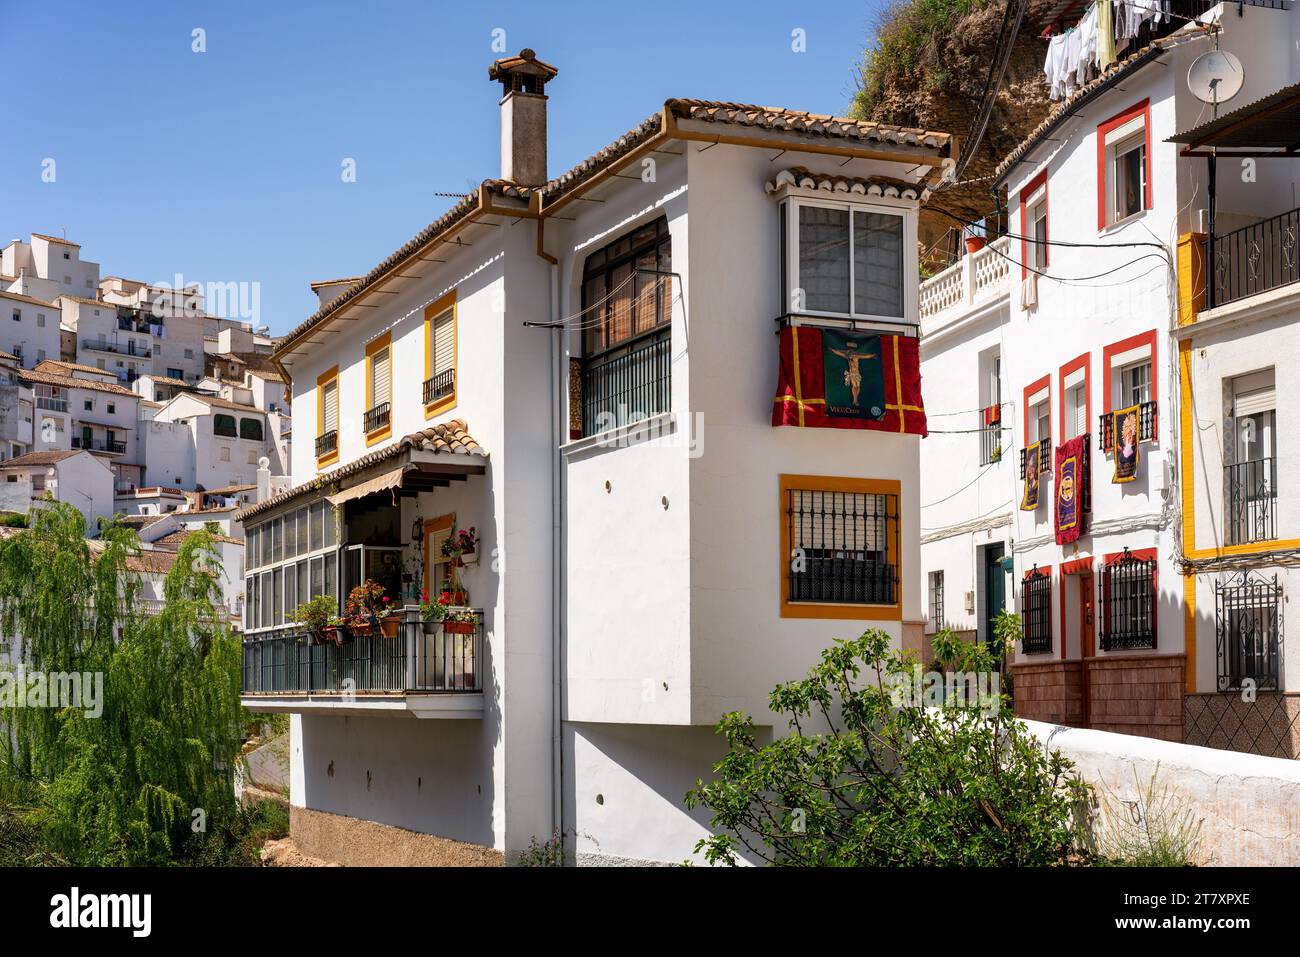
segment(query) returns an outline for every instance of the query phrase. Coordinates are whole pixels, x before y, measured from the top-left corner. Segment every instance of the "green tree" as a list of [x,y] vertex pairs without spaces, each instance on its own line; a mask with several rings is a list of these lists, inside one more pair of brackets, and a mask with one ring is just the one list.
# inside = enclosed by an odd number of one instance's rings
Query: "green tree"
[[134,532],[115,521],[106,522],[97,541],[86,541],[82,515],[72,506],[54,503],[33,512],[29,530],[0,539],[0,628],[14,639],[27,673],[76,673],[102,676],[101,714],[79,707],[21,707],[17,697],[2,710],[9,746],[0,751],[0,778],[15,789],[40,796],[34,816],[52,849],[74,864],[123,865],[167,863],[181,847],[192,849],[213,829],[230,828],[240,817],[233,795],[232,773],[240,745],[240,646],[222,620],[219,559],[209,532],[199,531],[185,539],[163,584],[164,607],[157,615],[144,612],[142,577],[130,568],[130,558],[141,553]]
[[[923,677],[913,656],[892,651],[888,634],[875,628],[852,640],[837,641],[803,680],[780,685],[770,694],[771,711],[789,716],[790,734],[763,745],[751,716],[728,713],[717,727],[730,746],[709,784],[702,781],[687,796],[687,807],[707,807],[717,834],[696,845],[709,863],[735,863],[742,848],[758,859],[779,865],[811,866],[908,865],[1036,865],[1065,863],[1077,854],[1073,821],[1082,786],[1070,774],[1071,764],[1056,751],[1049,752],[1013,717],[1000,693],[982,701],[962,700],[950,692],[937,708],[910,692]],[[959,672],[992,675],[997,667],[986,647],[962,642],[949,632],[935,636],[936,657]]]

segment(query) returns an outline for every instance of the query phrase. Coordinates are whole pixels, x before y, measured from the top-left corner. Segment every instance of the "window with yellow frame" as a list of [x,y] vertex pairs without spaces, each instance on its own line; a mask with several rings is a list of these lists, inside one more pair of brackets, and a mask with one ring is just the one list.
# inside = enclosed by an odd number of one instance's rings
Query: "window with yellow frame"
[[456,403],[457,377],[457,336],[456,291],[452,290],[427,307],[424,314],[425,362],[425,377],[423,385],[423,398],[426,418],[431,418],[454,407]]
[[392,365],[391,333],[385,333],[366,346],[366,406],[364,412],[363,424],[367,446],[372,445],[390,437],[392,413],[391,403]]
[[339,394],[338,389],[338,366],[336,365],[319,376],[317,380],[317,429],[315,443],[315,451],[318,469],[337,462],[338,452]]
[[780,480],[781,512],[781,617],[859,620],[901,620],[901,574],[899,528],[899,501],[901,487],[899,481],[819,476],[781,475]]
[[443,543],[455,532],[455,514],[446,514],[424,521],[424,586],[431,598],[436,597],[442,581],[449,577],[450,558],[442,554]]

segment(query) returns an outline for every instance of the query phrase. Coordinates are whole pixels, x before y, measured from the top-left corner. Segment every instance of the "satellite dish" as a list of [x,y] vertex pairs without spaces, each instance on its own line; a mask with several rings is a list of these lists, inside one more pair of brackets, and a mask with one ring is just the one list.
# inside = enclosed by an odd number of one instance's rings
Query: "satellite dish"
[[1204,53],[1191,64],[1188,75],[1188,85],[1191,93],[1201,101],[1214,104],[1221,104],[1230,100],[1240,92],[1244,82],[1244,69],[1239,59],[1230,52],[1217,50]]

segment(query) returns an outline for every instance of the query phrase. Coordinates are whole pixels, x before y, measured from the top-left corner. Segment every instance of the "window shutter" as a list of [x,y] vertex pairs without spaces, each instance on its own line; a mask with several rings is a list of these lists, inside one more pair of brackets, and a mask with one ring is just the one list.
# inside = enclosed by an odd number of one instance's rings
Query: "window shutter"
[[372,398],[371,409],[389,401],[390,375],[390,349],[387,347],[374,354],[372,361]]
[[338,425],[337,386],[336,378],[325,385],[322,401],[323,413],[322,434],[337,430]]
[[1276,406],[1275,391],[1272,387],[1236,395],[1234,399],[1233,414],[1238,418],[1275,410]]
[[433,323],[431,369],[432,375],[436,376],[453,368],[454,362],[455,330],[452,311],[448,310],[434,319]]

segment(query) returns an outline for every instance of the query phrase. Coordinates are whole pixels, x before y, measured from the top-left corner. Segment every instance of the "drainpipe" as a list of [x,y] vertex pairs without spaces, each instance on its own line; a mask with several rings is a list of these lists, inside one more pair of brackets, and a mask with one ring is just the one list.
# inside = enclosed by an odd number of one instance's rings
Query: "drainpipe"
[[[562,781],[562,697],[563,665],[562,658],[565,590],[563,509],[564,487],[561,446],[563,437],[568,437],[564,427],[564,396],[567,385],[567,373],[563,350],[563,327],[556,326],[551,329],[551,410],[552,472],[551,476],[552,512],[552,729],[552,833],[563,834]],[[551,322],[557,323],[560,317],[558,263],[549,257],[548,272],[548,289]],[[539,247],[539,254],[546,257]]]

